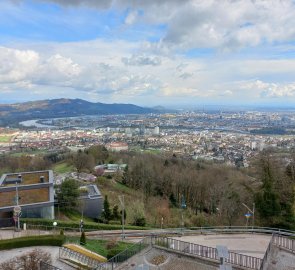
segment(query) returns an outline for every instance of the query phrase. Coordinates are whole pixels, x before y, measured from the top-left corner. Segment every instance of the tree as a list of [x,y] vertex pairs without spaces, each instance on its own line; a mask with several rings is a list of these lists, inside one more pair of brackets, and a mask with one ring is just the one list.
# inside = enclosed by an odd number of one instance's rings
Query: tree
[[145,226],[146,222],[145,216],[144,207],[143,203],[139,202],[135,202],[132,207],[131,217],[132,221],[132,225],[139,226]]
[[78,152],[73,155],[73,160],[72,158],[73,165],[76,169],[78,174],[85,170],[91,171],[93,169],[94,165],[94,160],[93,156],[87,154],[82,151],[83,150],[78,150]]
[[80,245],[86,245],[86,236],[84,231],[82,231],[80,238]]
[[118,205],[115,205],[113,208],[113,219],[115,220],[119,220],[120,218],[119,212],[118,209]]
[[78,204],[78,198],[80,194],[79,189],[79,185],[77,181],[73,179],[66,179],[60,186],[59,190],[57,192],[57,196],[58,202],[62,209],[69,210],[75,208]]
[[108,200],[108,196],[106,195],[105,194],[104,204],[104,208],[102,216],[103,216],[104,220],[105,223],[108,224],[112,217],[112,214],[110,209],[110,205]]
[[96,163],[96,164],[98,163],[102,164],[105,163],[105,162],[109,156],[108,150],[103,146],[101,145],[96,145],[89,147],[86,151],[86,153],[91,155],[93,156]]
[[229,226],[231,227],[233,224],[234,219],[238,217],[241,209],[242,202],[241,202],[239,194],[234,189],[233,191],[232,187],[228,187],[226,193],[223,197],[221,203],[221,210],[220,208],[221,214],[225,214]]
[[262,185],[260,190],[255,195],[255,204],[260,216],[268,226],[272,225],[273,219],[280,215],[280,207],[279,196],[274,188],[275,182],[275,177],[274,170],[269,154],[268,154],[261,157],[260,163],[261,173],[261,177]]

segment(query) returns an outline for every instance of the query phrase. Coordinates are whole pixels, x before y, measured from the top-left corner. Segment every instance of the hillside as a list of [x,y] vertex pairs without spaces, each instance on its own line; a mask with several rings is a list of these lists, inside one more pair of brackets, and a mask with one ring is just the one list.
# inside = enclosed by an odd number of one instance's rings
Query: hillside
[[148,108],[145,108],[131,104],[112,104],[96,103],[90,102],[80,99],[55,99],[51,100],[47,100],[33,101],[23,103],[7,104],[0,104],[0,126],[11,124],[21,121],[33,119],[55,118],[60,117],[69,117],[85,115],[96,115],[119,114],[142,114],[155,112],[156,110]]

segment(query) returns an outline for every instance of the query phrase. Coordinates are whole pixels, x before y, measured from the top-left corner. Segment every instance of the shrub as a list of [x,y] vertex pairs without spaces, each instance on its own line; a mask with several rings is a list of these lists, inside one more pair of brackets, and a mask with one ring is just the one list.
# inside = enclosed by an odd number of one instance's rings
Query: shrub
[[51,254],[40,249],[33,249],[35,250],[26,253],[20,256],[14,258],[10,260],[4,262],[0,264],[0,269],[7,270],[17,270],[21,269],[26,270],[38,270],[40,262],[42,261],[46,263],[51,263]]
[[23,237],[6,240],[0,240],[0,250],[12,249],[17,248],[27,247],[34,246],[62,246],[65,240],[64,236],[58,235],[46,235],[42,236],[37,236]]
[[145,226],[146,222],[146,221],[145,217],[137,217],[134,221],[133,225],[138,226]]
[[[89,229],[98,230],[119,230],[123,227],[119,225],[113,225],[91,222],[84,222],[83,229],[86,230],[91,230]],[[21,224],[26,223],[28,226],[33,225],[43,226],[47,228],[43,228],[45,229],[53,229],[52,220],[48,219],[28,218],[25,218],[21,219]],[[69,221],[58,221],[58,226],[59,228],[63,228],[65,230],[68,228],[73,229],[71,228],[75,228],[80,231],[79,222]],[[124,227],[127,229],[136,230],[141,230],[148,229],[144,227],[130,226],[128,226],[128,225]]]
[[106,247],[108,250],[113,249],[118,246],[117,240],[114,238],[112,239],[111,239],[106,243]]

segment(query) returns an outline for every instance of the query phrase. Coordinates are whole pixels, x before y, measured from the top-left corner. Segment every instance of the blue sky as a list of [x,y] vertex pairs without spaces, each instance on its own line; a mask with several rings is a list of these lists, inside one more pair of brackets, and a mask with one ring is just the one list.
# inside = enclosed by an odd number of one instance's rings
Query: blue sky
[[293,0],[254,1],[236,0],[148,0],[99,0],[8,0],[0,2],[0,103],[65,97],[110,103],[131,103],[147,106],[163,105],[170,106],[190,106],[208,104],[233,105],[248,105],[255,104],[283,106],[295,104],[295,4]]

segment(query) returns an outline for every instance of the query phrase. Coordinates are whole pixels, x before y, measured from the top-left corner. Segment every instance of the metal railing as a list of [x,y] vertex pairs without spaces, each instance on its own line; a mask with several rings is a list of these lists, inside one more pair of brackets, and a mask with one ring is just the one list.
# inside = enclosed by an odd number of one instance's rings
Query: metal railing
[[105,263],[100,264],[95,270],[112,270],[119,266],[125,261],[126,261],[133,256],[137,254],[152,244],[151,241],[151,237],[146,237],[139,242],[133,245],[127,249],[120,253],[110,259]]
[[295,239],[292,239],[283,235],[276,233],[274,233],[270,241],[267,249],[264,255],[261,265],[260,270],[263,270],[265,265],[266,265],[267,261],[269,259],[269,255],[271,250],[271,248],[274,244],[275,246],[284,248],[291,252],[295,253]]
[[189,229],[185,229],[183,232],[186,234],[197,232],[202,233],[254,233],[273,234],[278,234],[288,236],[295,236],[295,231],[288,230],[277,228],[253,226],[208,226],[206,227],[190,227]]
[[42,261],[40,261],[40,268],[38,269],[43,270],[63,270],[59,268],[54,266]]
[[277,234],[273,234],[272,241],[271,241],[273,245],[275,245],[279,247],[282,247],[294,253],[295,253],[295,239],[293,239]]
[[[204,246],[192,243],[186,242],[171,238],[154,236],[152,239],[152,245],[163,247],[172,250],[204,258],[215,260],[217,263],[219,260],[217,256],[217,249],[212,247]],[[247,268],[259,270],[262,260],[259,258],[232,252],[229,252],[229,258],[224,261],[233,265],[239,266]]]
[[71,262],[86,265],[93,268],[94,268],[101,264],[100,263],[99,261],[91,258],[78,252],[76,252],[72,250],[65,247],[60,247],[59,250],[59,258],[62,259],[68,260]]

